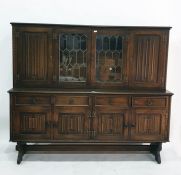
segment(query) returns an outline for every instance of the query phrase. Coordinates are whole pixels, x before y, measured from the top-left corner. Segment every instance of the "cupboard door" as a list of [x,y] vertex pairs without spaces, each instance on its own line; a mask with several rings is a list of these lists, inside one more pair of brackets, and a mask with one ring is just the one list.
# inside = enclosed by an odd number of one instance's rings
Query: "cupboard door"
[[94,122],[93,122],[95,134],[94,135],[96,140],[98,140],[104,142],[112,142],[116,141],[117,142],[126,140],[128,136],[128,110],[124,109],[117,108],[111,109],[111,107],[96,107],[96,110],[94,116]]
[[93,48],[92,53],[93,51],[94,60],[92,60],[92,80],[94,85],[98,87],[113,86],[127,86],[128,84],[128,57],[128,35],[123,30],[99,29],[99,28],[92,31],[93,41]]
[[89,84],[90,79],[89,76],[88,72],[90,71],[90,66],[89,62],[90,62],[91,37],[89,28],[80,29],[74,28],[73,30],[69,28],[64,28],[60,29],[57,29],[53,34],[54,65],[55,65],[54,73],[53,77],[55,84],[58,83],[58,86],[61,87],[73,88],[78,87],[84,87]]
[[89,138],[89,132],[88,132],[90,128],[89,118],[88,120],[89,113],[88,108],[84,107],[77,107],[72,106],[68,107],[57,107],[55,108],[54,121],[54,140],[59,140],[71,142],[75,141],[88,140]]
[[32,28],[25,28],[22,27],[15,29],[13,34],[14,40],[14,55],[15,59],[14,68],[14,83],[15,87],[40,87],[49,86],[51,83],[52,58],[51,53],[51,31],[47,28],[40,28],[36,27]]
[[142,108],[144,109],[134,109],[133,112],[131,122],[131,140],[144,141],[160,141],[165,140],[167,139],[168,127],[167,129],[168,121],[168,115],[166,111],[165,110]]
[[131,66],[130,71],[132,71],[132,78],[131,87],[134,88],[143,88],[164,89],[165,85],[166,70],[167,58],[167,53],[168,37],[166,33],[162,32],[158,32],[154,31],[156,32],[142,32],[134,34],[133,39],[133,51],[132,62]]
[[15,108],[15,112],[13,112],[12,120],[13,136],[13,141],[19,141],[17,140],[24,141],[46,141],[51,139],[51,131],[49,125],[49,124],[51,120],[51,109],[47,107],[27,106],[20,106]]

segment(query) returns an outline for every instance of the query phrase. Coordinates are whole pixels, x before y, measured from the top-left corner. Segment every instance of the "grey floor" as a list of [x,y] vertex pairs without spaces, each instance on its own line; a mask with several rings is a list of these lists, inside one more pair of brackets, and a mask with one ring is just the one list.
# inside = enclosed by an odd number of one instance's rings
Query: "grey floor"
[[24,156],[24,160],[21,165],[16,165],[17,153],[15,150],[15,143],[8,142],[8,138],[9,138],[7,129],[2,130],[1,127],[0,138],[0,174],[5,175],[28,175],[32,174],[45,175],[55,174],[68,175],[103,175],[101,174],[108,175],[129,175],[134,173],[134,175],[158,175],[156,174],[163,175],[181,175],[181,159],[173,149],[172,143],[167,143],[163,145],[163,150],[161,153],[162,160],[162,164],[158,165],[154,160],[153,156],[149,154],[28,154]]

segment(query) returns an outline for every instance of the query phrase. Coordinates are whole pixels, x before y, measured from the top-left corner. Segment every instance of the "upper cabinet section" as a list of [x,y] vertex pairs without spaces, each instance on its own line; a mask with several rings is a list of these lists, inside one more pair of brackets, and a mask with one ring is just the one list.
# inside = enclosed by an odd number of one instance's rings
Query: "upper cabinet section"
[[169,27],[133,27],[89,26],[61,25],[35,24],[12,23],[13,27],[13,58],[14,78],[13,76],[14,87],[19,87],[24,88],[29,87],[44,88],[48,87],[63,88],[104,88],[127,89],[141,89],[164,90],[166,83],[167,58],[168,48]]

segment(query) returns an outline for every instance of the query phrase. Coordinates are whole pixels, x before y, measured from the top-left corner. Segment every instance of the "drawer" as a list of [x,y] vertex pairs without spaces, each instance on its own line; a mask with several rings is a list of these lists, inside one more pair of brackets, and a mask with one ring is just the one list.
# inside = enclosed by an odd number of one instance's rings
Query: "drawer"
[[87,96],[56,96],[55,105],[58,106],[88,106],[89,104],[89,97]]
[[167,98],[165,97],[133,97],[132,104],[133,107],[166,107],[167,105]]
[[15,99],[15,104],[18,105],[50,105],[50,97],[46,96],[16,96]]
[[128,107],[129,105],[129,97],[127,96],[97,96],[95,100],[95,105],[99,106],[100,105],[108,105],[115,106]]

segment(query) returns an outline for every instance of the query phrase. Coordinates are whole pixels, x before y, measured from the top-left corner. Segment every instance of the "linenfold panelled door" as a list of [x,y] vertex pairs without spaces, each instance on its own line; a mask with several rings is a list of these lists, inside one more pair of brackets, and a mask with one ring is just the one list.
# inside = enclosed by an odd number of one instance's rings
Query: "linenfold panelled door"
[[165,31],[140,31],[134,33],[132,38],[133,46],[132,50],[133,52],[131,63],[130,65],[131,67],[130,71],[132,72],[131,75],[131,87],[135,89],[136,88],[147,88],[158,89],[162,88],[164,89],[165,84],[166,64],[167,56],[168,38],[168,34],[165,34]]
[[49,86],[51,83],[52,75],[51,77],[52,65],[51,43],[51,31],[49,28],[33,27],[29,28],[24,27],[16,29],[14,29],[14,46],[13,44],[14,50],[14,85],[17,87],[42,87]]

